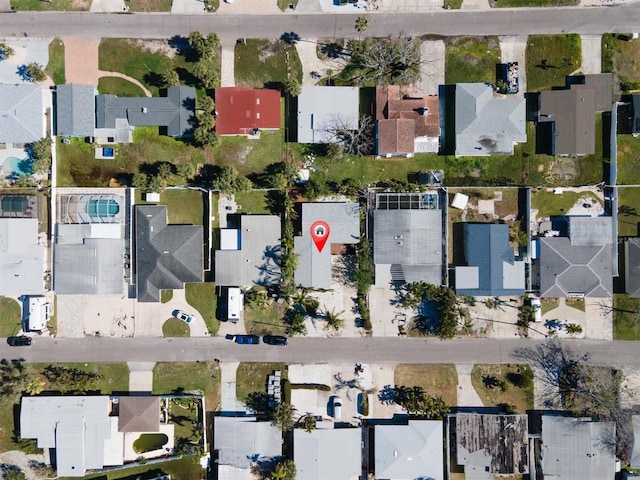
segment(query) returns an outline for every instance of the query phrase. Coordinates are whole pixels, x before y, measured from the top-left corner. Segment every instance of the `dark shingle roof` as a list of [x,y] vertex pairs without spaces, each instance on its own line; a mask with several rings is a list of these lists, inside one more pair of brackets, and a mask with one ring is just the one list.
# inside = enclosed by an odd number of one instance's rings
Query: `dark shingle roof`
[[119,397],[119,407],[118,432],[158,432],[160,423],[160,397],[154,396],[132,396],[128,397]]
[[97,95],[96,100],[96,128],[116,128],[116,119],[126,119],[131,126],[153,126],[166,127],[167,135],[176,137],[193,135],[196,90],[191,87],[171,87],[167,89],[165,97],[118,97],[114,95]]
[[56,86],[56,127],[57,135],[68,136],[91,136],[94,134],[95,120],[95,91],[93,86],[85,85],[67,84]]
[[[625,241],[625,249],[624,253],[625,263],[625,291],[631,298],[640,298],[640,238],[630,238]],[[640,444],[640,439],[638,439],[638,443]]]
[[181,289],[186,282],[203,282],[203,226],[181,225],[167,225],[167,206],[144,205],[136,207],[136,244],[137,284],[138,301],[145,302],[156,302],[160,300],[160,289]]

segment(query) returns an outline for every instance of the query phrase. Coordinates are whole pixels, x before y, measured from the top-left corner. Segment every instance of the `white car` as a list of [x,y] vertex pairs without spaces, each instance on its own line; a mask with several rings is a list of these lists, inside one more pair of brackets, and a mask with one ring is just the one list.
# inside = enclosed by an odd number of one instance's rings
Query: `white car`
[[341,400],[339,396],[332,396],[331,399],[331,411],[332,415],[335,420],[340,420],[342,415],[342,404]]
[[541,307],[541,303],[539,298],[534,297],[530,297],[529,302],[530,306],[534,308],[534,322],[538,323],[542,321]]
[[192,322],[193,320],[193,316],[186,313],[180,310],[175,310],[172,312],[172,316],[188,324]]

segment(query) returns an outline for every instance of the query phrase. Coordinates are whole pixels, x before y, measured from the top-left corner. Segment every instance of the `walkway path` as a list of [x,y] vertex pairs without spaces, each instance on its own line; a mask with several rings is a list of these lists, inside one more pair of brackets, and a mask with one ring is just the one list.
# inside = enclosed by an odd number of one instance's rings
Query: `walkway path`
[[127,75],[123,74],[119,72],[114,72],[98,70],[97,73],[99,78],[106,77],[116,77],[121,78],[127,80],[132,83],[133,83],[143,90],[144,94],[148,97],[152,97],[151,92],[140,82],[136,79]]
[[244,412],[246,409],[243,403],[238,401],[236,397],[236,372],[240,362],[220,362],[221,382],[221,412]]
[[458,374],[457,405],[462,406],[485,406],[473,386],[471,378],[471,373],[474,365],[456,365],[456,370]]
[[149,393],[153,391],[153,370],[155,366],[155,362],[127,362],[130,371],[129,378],[129,392],[145,392]]
[[221,68],[220,79],[221,87],[231,87],[235,86],[235,42],[222,42],[221,49]]

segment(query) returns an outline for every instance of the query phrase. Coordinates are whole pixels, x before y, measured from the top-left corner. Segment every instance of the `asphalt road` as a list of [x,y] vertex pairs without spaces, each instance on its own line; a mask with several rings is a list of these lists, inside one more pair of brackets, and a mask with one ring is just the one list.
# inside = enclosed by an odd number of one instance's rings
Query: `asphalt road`
[[[186,15],[159,13],[103,14],[84,12],[18,12],[0,14],[0,36],[71,37],[111,37],[166,38],[176,35],[187,35],[190,31],[216,32],[222,40],[231,41],[240,38],[276,38],[286,32],[294,32],[302,38],[342,38],[359,36],[353,26],[358,15],[321,13],[266,15]],[[631,3],[610,7],[589,7],[498,9],[483,11],[444,10],[431,13],[370,14],[370,28],[362,36],[384,36],[402,32],[408,35],[508,35],[570,32],[588,34],[637,31],[640,24],[640,5]]]
[[[216,359],[223,361],[274,361],[309,364],[326,363],[370,363],[374,364],[421,363],[473,364],[480,363],[511,363],[524,361],[515,354],[518,349],[537,346],[541,342],[528,339],[499,340],[493,339],[466,339],[442,341],[436,339],[394,338],[292,338],[286,347],[259,345],[237,345],[223,338],[108,338],[93,337],[78,339],[35,338],[30,347],[9,347],[3,339],[0,348],[0,358],[19,359],[29,362],[115,362],[119,361],[172,362],[210,361]],[[574,351],[581,354],[589,353],[591,364],[640,367],[639,343],[571,340],[565,343]]]

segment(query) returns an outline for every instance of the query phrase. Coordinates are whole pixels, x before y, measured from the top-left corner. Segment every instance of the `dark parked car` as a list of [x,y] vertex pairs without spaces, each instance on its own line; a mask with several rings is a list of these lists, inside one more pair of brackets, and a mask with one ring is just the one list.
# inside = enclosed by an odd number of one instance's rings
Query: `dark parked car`
[[7,342],[10,346],[30,346],[32,342],[32,338],[25,336],[16,336],[12,337],[8,337]]
[[235,342],[238,344],[259,344],[260,342],[260,337],[256,335],[236,335],[235,338]]
[[263,343],[270,345],[285,346],[286,346],[288,342],[288,341],[287,337],[283,336],[273,335],[267,335],[263,336]]

